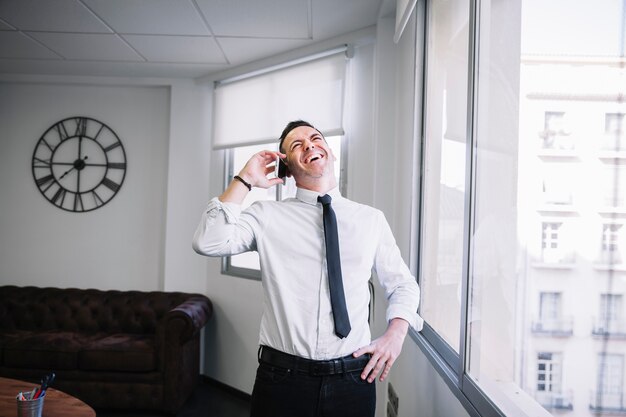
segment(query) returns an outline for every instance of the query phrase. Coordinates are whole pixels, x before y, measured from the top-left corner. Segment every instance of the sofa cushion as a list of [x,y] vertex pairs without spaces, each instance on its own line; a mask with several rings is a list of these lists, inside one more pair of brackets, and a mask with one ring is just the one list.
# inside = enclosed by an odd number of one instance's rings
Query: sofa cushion
[[157,366],[157,360],[155,348],[155,337],[150,335],[130,334],[118,334],[104,335],[95,338],[91,338],[82,348],[78,355],[78,365],[80,369],[90,371],[113,371],[144,372],[156,370]]
[[31,331],[15,331],[4,334],[3,361],[3,366],[18,368],[31,368],[65,370],[76,369],[78,361],[77,355],[83,343],[83,336],[72,332],[52,331],[41,332]]

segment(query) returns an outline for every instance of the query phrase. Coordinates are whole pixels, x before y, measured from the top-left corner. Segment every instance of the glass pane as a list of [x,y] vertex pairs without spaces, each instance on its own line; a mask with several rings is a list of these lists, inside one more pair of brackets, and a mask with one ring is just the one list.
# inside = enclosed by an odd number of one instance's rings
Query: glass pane
[[523,399],[540,409],[531,415],[590,417],[611,412],[625,413],[623,359],[626,352],[626,326],[622,298],[626,291],[626,266],[623,260],[625,211],[621,201],[625,187],[626,155],[623,145],[626,84],[624,64],[626,2],[614,0],[587,2],[527,0],[506,2],[487,0],[479,2],[476,108],[474,114],[476,126],[470,256],[470,270],[466,365],[467,373],[507,415],[520,415],[513,405]]
[[436,0],[429,3],[428,16],[425,121],[424,168],[422,231],[422,248],[420,282],[423,293],[420,312],[422,317],[457,352],[459,348],[464,224],[467,101],[468,39],[469,4],[468,0]]

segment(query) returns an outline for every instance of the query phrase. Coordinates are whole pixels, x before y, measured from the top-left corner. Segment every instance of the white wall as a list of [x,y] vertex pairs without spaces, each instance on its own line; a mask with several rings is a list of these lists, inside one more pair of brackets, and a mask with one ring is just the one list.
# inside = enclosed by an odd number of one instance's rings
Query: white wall
[[[162,261],[165,190],[169,120],[169,89],[161,87],[128,87],[80,85],[1,83],[0,141],[3,150],[0,154],[0,237],[0,280],[4,283],[107,288],[158,288],[162,272]],[[125,148],[128,166],[125,180],[120,191],[108,204],[92,212],[70,213],[53,206],[39,193],[31,174],[31,157],[37,141],[48,128],[59,120],[76,115],[92,117],[106,124],[118,134]]]
[[[198,86],[191,81],[109,79],[70,77],[3,77],[0,86],[0,202],[0,284],[153,290],[172,289],[205,292],[205,265],[192,256],[189,242],[194,226],[190,221],[202,206],[204,200],[197,188],[208,188],[208,152],[202,157],[202,146],[209,141],[203,124],[207,123],[206,87]],[[42,196],[35,185],[30,168],[34,147],[45,130],[59,120],[76,115],[92,117],[108,125],[118,134],[125,148],[128,166],[124,182],[118,194],[106,205],[94,211],[82,213],[71,213],[55,207]]]

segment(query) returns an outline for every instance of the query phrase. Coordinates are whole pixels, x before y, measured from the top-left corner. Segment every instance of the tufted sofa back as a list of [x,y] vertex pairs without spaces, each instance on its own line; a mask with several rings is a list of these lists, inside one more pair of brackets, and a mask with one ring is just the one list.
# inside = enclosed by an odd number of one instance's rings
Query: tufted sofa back
[[20,330],[42,331],[49,330],[63,330],[84,333],[113,332],[141,334],[156,334],[158,324],[169,311],[189,298],[190,294],[173,292],[151,292],[84,289],[71,289],[6,286],[1,286],[0,291],[0,329],[5,331]]

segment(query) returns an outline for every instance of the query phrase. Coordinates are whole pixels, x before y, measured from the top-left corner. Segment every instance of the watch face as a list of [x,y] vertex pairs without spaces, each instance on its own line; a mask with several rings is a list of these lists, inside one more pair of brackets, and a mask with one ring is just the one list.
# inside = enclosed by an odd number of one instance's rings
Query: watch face
[[106,204],[116,195],[123,183],[127,164],[124,148],[118,136],[108,126],[94,119],[85,117],[73,117],[59,121],[46,130],[37,143],[32,157],[32,170],[35,183],[44,197],[57,207],[72,212],[85,212],[94,210]]

